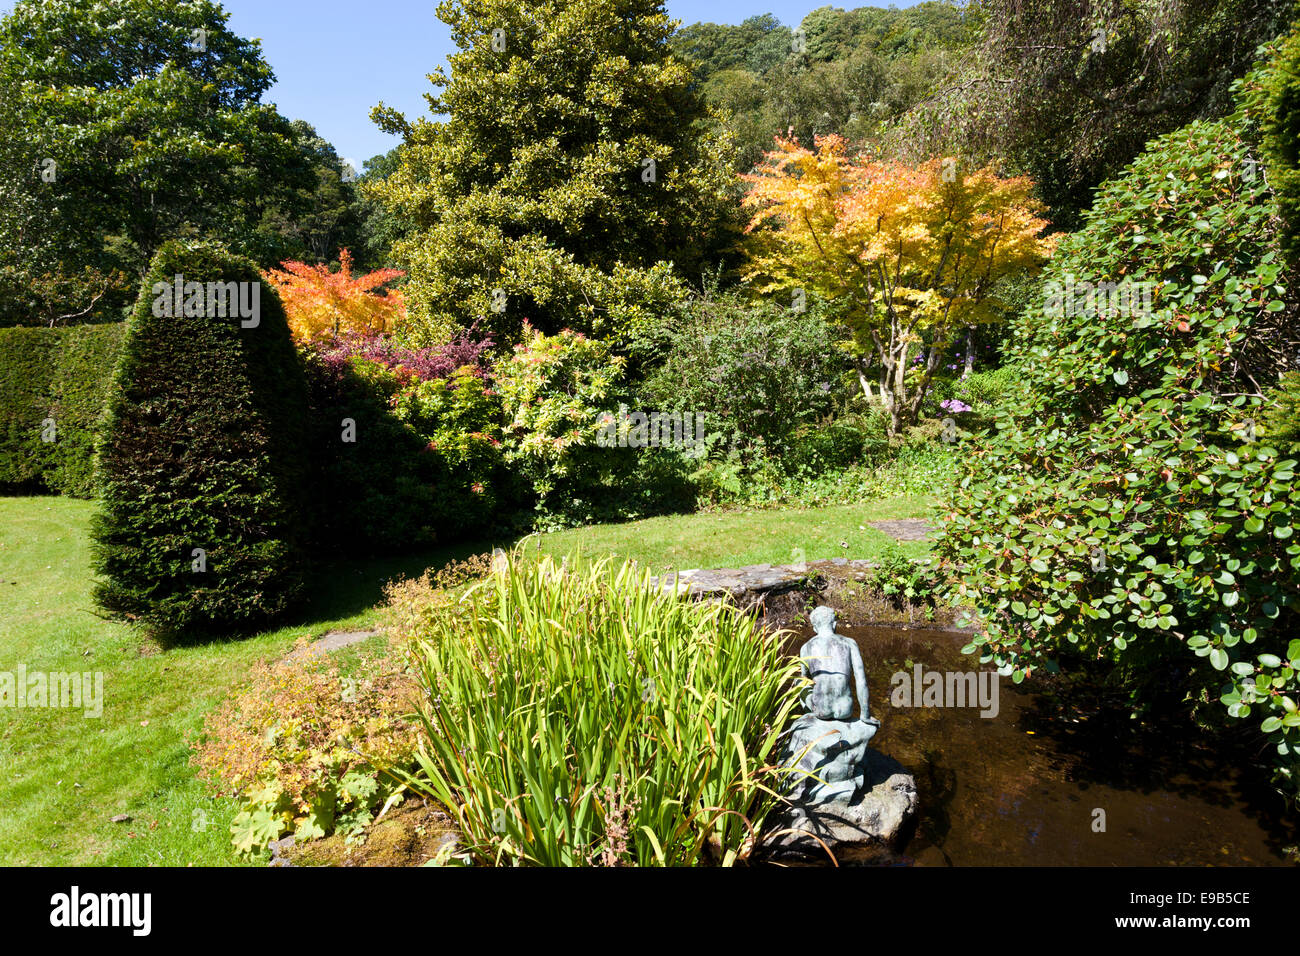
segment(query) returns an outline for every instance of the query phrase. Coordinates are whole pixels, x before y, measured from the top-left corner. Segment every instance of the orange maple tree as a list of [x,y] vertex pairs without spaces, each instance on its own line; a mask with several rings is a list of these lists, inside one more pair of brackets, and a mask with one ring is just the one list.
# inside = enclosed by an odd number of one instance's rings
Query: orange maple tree
[[342,249],[339,256],[340,269],[332,272],[327,264],[311,265],[297,261],[282,262],[282,269],[271,269],[265,275],[276,286],[284,304],[291,331],[296,341],[303,343],[331,339],[350,334],[373,334],[390,331],[405,317],[405,303],[399,291],[374,291],[406,273],[393,269],[379,269],[356,277],[351,274],[352,258],[348,249]]
[[[989,167],[966,172],[954,158],[936,158],[918,167],[852,158],[842,137],[818,137],[815,151],[800,146],[796,139],[776,137],[776,147],[754,173],[741,177],[751,185],[743,203],[756,211],[746,231],[751,234],[749,279],[762,291],[793,288],[819,292],[846,330],[847,345],[859,363],[859,377],[869,400],[872,396],[868,375],[877,372],[882,403],[890,416],[891,433],[915,420],[925,392],[956,330],[1000,318],[1001,310],[993,290],[1003,277],[1038,268],[1051,253],[1053,241],[1041,233],[1049,225],[1026,177],[1001,177]],[[924,365],[913,371],[908,356],[929,345]]]

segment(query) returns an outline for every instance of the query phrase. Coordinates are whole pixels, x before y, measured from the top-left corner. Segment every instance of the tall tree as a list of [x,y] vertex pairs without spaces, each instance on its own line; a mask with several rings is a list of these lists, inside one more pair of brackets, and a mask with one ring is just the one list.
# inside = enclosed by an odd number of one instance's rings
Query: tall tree
[[736,167],[747,171],[760,161],[775,135],[793,135],[807,143],[816,135],[837,134],[857,142],[875,139],[884,124],[932,93],[953,69],[959,53],[978,38],[979,14],[950,3],[927,2],[902,10],[865,7],[847,11],[829,7],[812,10],[793,31],[769,15],[749,18],[738,26],[698,23],[681,29],[672,39],[671,47],[690,62],[709,104],[718,108],[738,149]]
[[405,135],[397,170],[369,190],[411,223],[411,233],[394,245],[396,265],[408,272],[409,334],[436,338],[481,319],[504,341],[517,336],[525,318],[544,331],[570,326],[603,334],[628,332],[681,293],[681,279],[703,271],[706,253],[727,238],[727,203],[731,185],[725,140],[706,128],[706,110],[686,65],[671,54],[667,42],[674,26],[657,0],[551,0],[523,5],[508,0],[444,1],[438,9],[460,50],[450,57],[450,73],[440,68],[430,75],[439,92],[425,95],[432,112],[448,118],[409,120],[381,103],[372,114],[382,128]]
[[362,237],[356,179],[360,171],[348,168],[330,143],[321,137],[315,128],[303,120],[294,120],[290,124],[303,164],[311,171],[309,181],[285,198],[285,202],[266,208],[259,223],[254,259],[263,264],[295,260],[321,264],[338,259],[340,249],[357,245]]
[[291,200],[293,190],[311,182],[287,119],[259,99],[275,79],[257,41],[241,38],[226,28],[228,14],[212,0],[48,0],[19,3],[0,23],[0,182],[0,268],[27,274],[120,268],[141,277],[163,241],[180,235],[213,234],[242,249],[265,209]]
[[[1024,178],[1002,178],[987,168],[967,172],[950,158],[932,160],[918,167],[867,162],[849,156],[842,137],[822,137],[815,152],[783,138],[756,172],[743,178],[752,185],[744,203],[757,210],[748,228],[753,234],[750,276],[762,291],[793,289],[817,293],[833,303],[859,361],[860,377],[868,399],[872,395],[867,375],[876,371],[892,434],[914,421],[946,347],[958,330],[1000,317],[994,289],[1001,279],[1038,266],[1047,258],[1053,243],[1040,235],[1049,224],[1039,216],[1041,204],[1031,196],[1032,183]],[[920,364],[915,370],[908,360],[914,356]]]
[[1151,139],[1195,119],[1221,117],[1231,110],[1231,84],[1252,65],[1258,45],[1275,37],[1295,14],[1295,0],[981,0],[975,5],[983,22],[983,38],[953,75],[897,125],[891,144],[914,159],[939,153],[960,153],[976,164],[995,157],[1034,177],[1059,226],[1077,227],[1080,213],[1090,205],[1093,188],[1121,171]]
[[363,162],[363,170],[359,178],[353,214],[357,217],[360,246],[358,261],[363,267],[374,269],[390,267],[394,261],[392,251],[397,241],[410,232],[410,222],[379,199],[367,185],[381,183],[399,168],[399,146]]

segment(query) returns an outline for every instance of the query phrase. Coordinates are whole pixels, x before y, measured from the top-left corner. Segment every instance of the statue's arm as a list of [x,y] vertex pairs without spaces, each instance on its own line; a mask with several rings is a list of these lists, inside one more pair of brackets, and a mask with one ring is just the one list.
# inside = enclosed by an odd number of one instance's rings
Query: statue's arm
[[865,676],[865,670],[860,651],[856,642],[848,640],[850,656],[860,710],[859,719],[864,721],[870,716],[868,688]]

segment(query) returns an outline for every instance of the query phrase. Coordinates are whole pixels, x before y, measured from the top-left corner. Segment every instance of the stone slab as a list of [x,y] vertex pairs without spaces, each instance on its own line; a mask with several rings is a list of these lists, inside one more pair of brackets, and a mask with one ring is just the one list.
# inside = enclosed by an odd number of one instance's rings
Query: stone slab
[[289,653],[283,660],[290,661],[319,657],[325,654],[362,641],[380,634],[382,630],[365,630],[361,631],[332,631],[325,634],[308,644]]
[[869,522],[869,526],[886,534],[898,541],[920,541],[925,540],[933,535],[936,529],[928,522],[922,519],[900,519]]

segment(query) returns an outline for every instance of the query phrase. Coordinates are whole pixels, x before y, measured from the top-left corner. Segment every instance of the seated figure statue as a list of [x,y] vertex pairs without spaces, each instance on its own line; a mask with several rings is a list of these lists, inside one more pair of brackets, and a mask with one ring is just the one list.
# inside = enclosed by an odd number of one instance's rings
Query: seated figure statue
[[[861,655],[855,641],[835,633],[836,617],[833,608],[822,606],[812,610],[810,618],[815,634],[799,650],[805,675],[813,681],[803,701],[809,712],[795,722],[790,745],[792,764],[798,772],[792,775],[793,797],[805,805],[851,802],[864,784],[867,745],[880,726],[879,720],[869,716],[869,697]],[[853,720],[853,692],[856,688],[860,716]]]

